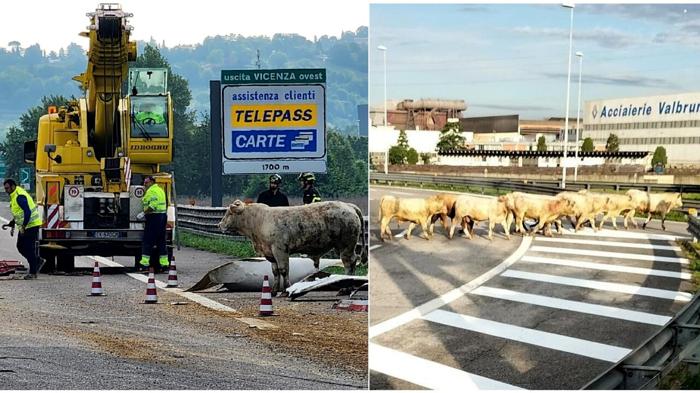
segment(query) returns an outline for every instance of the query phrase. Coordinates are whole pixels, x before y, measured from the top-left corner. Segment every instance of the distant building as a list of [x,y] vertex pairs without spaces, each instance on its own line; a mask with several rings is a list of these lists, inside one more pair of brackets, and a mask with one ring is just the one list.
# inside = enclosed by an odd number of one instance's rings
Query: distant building
[[[460,119],[461,130],[473,133],[473,143],[478,144],[501,143],[517,143],[528,145],[535,144],[540,136],[544,136],[547,143],[562,141],[562,133],[565,123],[565,118],[550,118],[542,120],[526,120],[520,119],[519,115],[504,115],[502,116],[470,117]],[[572,144],[575,140],[575,134],[576,119],[569,118],[569,140]]]
[[638,97],[585,101],[583,138],[590,137],[597,146],[604,146],[610,134],[616,134],[619,139],[620,151],[646,151],[653,152],[657,146],[665,147],[670,165],[700,165],[700,93],[683,93],[670,95]]
[[[398,102],[394,101],[387,101],[387,124],[397,129],[402,130],[441,130],[447,122],[447,118],[460,118],[467,107],[464,100],[432,99],[420,99],[416,100],[406,99]],[[372,107],[370,110],[370,117],[373,126],[384,126],[384,106],[380,107]]]

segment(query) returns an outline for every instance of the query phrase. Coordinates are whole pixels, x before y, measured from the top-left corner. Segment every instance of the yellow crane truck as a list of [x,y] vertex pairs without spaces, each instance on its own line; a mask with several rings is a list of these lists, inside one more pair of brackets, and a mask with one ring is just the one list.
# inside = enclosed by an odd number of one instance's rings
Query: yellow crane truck
[[86,71],[73,78],[80,84],[85,96],[59,107],[52,107],[40,118],[37,139],[24,143],[24,157],[26,162],[35,164],[36,201],[44,221],[39,237],[39,255],[46,260],[44,271],[58,270],[69,271],[74,270],[74,257],[82,255],[115,256],[134,256],[136,261],[140,260],[144,222],[136,217],[142,211],[141,199],[144,194],[143,177],[153,175],[158,185],[165,190],[168,207],[167,239],[169,255],[172,260],[172,242],[175,223],[175,208],[172,173],[162,172],[160,166],[172,162],[173,140],[173,115],[171,98],[167,88],[167,68],[129,68],[129,62],[136,60],[136,42],[129,40],[132,28],[126,19],[134,15],[124,12],[119,4],[103,3],[93,12],[86,14],[90,19],[89,31],[79,34],[90,39]]

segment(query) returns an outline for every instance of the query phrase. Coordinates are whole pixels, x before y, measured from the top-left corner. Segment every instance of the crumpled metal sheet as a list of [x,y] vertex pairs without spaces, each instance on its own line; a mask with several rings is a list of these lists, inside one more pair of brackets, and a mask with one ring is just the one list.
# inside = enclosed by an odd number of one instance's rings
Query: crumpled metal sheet
[[[211,270],[198,282],[186,291],[199,291],[207,289],[220,284],[230,291],[239,292],[253,292],[262,290],[263,277],[267,274],[271,286],[273,281],[271,263],[264,258],[250,258],[235,260],[219,266]],[[290,283],[296,283],[316,271],[310,258],[296,258],[290,258]],[[340,259],[320,259],[320,270],[330,266],[343,266]]]

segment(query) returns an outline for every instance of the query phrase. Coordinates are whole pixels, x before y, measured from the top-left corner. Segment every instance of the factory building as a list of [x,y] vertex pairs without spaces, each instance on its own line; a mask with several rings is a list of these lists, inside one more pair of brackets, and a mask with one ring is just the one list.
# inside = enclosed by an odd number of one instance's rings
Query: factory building
[[646,151],[653,152],[657,146],[662,146],[666,149],[669,165],[673,166],[700,165],[700,99],[700,93],[684,93],[680,94],[585,101],[583,138],[591,137],[596,147],[604,146],[610,134],[616,134],[619,139],[620,151]]

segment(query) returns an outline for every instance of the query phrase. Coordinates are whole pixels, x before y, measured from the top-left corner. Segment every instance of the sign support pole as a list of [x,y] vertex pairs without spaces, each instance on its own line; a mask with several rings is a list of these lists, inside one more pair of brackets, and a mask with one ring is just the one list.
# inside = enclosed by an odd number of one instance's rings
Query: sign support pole
[[211,163],[211,203],[212,207],[222,207],[222,180],[223,174],[222,151],[222,139],[221,120],[222,116],[221,107],[221,82],[218,80],[210,80],[210,105],[211,147],[210,151]]

